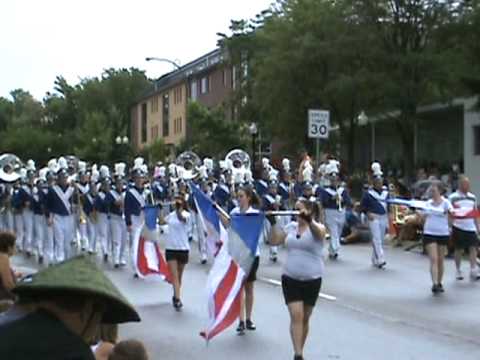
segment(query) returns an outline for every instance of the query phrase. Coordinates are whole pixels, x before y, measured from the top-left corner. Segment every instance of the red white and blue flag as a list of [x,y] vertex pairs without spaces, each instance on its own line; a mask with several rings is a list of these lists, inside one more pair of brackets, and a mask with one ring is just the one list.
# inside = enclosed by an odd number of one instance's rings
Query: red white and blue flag
[[[415,199],[410,200],[397,198],[387,199],[387,202],[392,205],[398,205],[405,206],[419,210],[423,211],[428,214],[436,215],[443,215],[445,211],[439,210],[436,208],[431,206],[429,202]],[[453,218],[460,219],[471,219],[480,217],[480,211],[477,209],[454,207],[450,212]]]
[[[222,224],[212,201],[207,198],[212,211],[206,208],[207,203],[197,207],[202,213],[203,218],[208,228],[215,232],[216,240],[222,244],[215,258],[207,280],[208,309],[209,319],[207,328],[200,334],[208,341],[219,334],[237,320],[240,314],[241,294],[246,276],[248,275],[255,259],[258,243],[264,223],[264,215],[260,213],[232,216],[230,220],[230,226],[226,230]],[[200,191],[196,186],[192,184],[192,193],[198,205],[203,202],[198,195]]]
[[166,281],[171,283],[171,276],[167,264],[161,251],[158,242],[157,219],[159,210],[157,206],[145,206],[144,211],[145,223],[141,232],[137,248],[137,252],[135,257],[136,261],[135,267],[140,278]]

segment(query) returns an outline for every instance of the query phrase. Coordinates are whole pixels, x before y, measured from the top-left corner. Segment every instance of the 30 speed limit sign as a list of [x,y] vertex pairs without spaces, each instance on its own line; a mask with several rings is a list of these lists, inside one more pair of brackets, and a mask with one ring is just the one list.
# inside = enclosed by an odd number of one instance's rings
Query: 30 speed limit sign
[[330,119],[330,112],[326,110],[308,110],[308,136],[311,138],[324,139],[328,139],[329,135]]

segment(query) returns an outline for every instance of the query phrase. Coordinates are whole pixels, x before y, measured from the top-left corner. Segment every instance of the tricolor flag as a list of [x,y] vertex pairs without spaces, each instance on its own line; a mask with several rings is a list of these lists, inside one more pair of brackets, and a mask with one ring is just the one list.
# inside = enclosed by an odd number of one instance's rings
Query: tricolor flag
[[207,252],[209,256],[213,257],[217,254],[223,241],[220,233],[221,231],[220,227],[221,225],[218,213],[211,199],[198,188],[195,184],[191,183],[190,187],[192,191],[193,198],[200,218],[200,224],[196,224],[201,227],[206,235]]
[[[387,199],[387,203],[394,205],[400,205],[409,207],[424,211],[427,213],[435,215],[443,215],[444,213],[443,211],[439,211],[438,209],[433,207],[426,201],[411,199],[413,200],[409,200],[397,198]],[[453,208],[450,212],[453,217],[457,219],[471,219],[480,217],[480,211],[477,209]]]
[[141,278],[163,280],[171,283],[170,275],[167,264],[161,251],[158,242],[157,219],[159,210],[157,206],[146,206],[144,209],[145,223],[139,238],[136,257],[136,266],[137,273]]
[[264,213],[231,216],[229,229],[224,229],[214,204],[208,197],[198,195],[203,194],[195,185],[191,183],[192,193],[196,202],[198,211],[202,213],[202,217],[211,237],[210,241],[214,244],[222,244],[215,258],[207,280],[207,289],[209,322],[207,328],[200,334],[208,341],[227,328],[238,319],[240,314],[241,292],[246,277],[249,273],[255,259],[257,249],[264,222]]

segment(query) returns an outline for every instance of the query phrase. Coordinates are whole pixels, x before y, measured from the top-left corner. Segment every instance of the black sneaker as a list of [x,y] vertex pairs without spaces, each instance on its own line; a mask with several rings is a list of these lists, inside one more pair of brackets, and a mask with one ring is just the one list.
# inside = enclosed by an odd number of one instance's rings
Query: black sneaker
[[207,260],[206,259],[202,259],[201,262],[202,266],[203,265],[207,264]]
[[183,306],[183,305],[180,299],[174,298],[173,299],[173,304],[174,308],[178,311],[180,311],[180,310]]
[[442,284],[440,282],[437,286],[438,291],[441,293],[445,292],[445,291]]
[[116,269],[117,269],[121,266],[119,264],[115,264],[114,267]]
[[303,356],[301,355],[295,355],[294,358],[294,360],[304,360]]
[[244,321],[240,321],[238,326],[236,330],[238,334],[239,335],[243,335],[245,332],[245,323]]
[[105,261],[103,262],[108,262],[108,254],[104,254],[103,260]]
[[431,290],[433,294],[437,294],[439,292],[438,285],[436,284],[434,284],[431,289]]
[[256,326],[255,325],[252,321],[247,319],[246,322],[246,329],[253,331],[256,330]]
[[379,270],[380,269],[384,269],[387,263],[386,262],[385,260],[384,262],[383,262],[379,264],[378,265]]
[[44,260],[43,256],[40,256],[38,260],[39,264],[42,265],[44,261]]

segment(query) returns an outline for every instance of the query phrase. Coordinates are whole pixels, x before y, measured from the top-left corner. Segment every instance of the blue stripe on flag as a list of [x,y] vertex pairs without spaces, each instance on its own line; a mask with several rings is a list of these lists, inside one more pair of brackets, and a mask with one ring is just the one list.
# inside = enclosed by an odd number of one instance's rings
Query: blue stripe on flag
[[210,199],[200,190],[198,186],[193,183],[189,183],[192,190],[192,194],[194,198],[199,209],[198,210],[202,213],[204,220],[208,222],[213,226],[217,233],[220,233],[220,219],[218,214],[211,199]]
[[159,212],[158,206],[154,206],[148,205],[150,206],[145,206],[144,210],[145,220],[146,227],[150,230],[156,230],[157,221],[158,215],[158,210]]
[[232,230],[236,232],[241,240],[245,243],[246,247],[250,250],[253,255],[255,255],[257,250],[260,235],[263,229],[264,219],[265,217],[263,213],[249,213],[251,214],[237,215],[233,215],[231,218],[231,226]]

